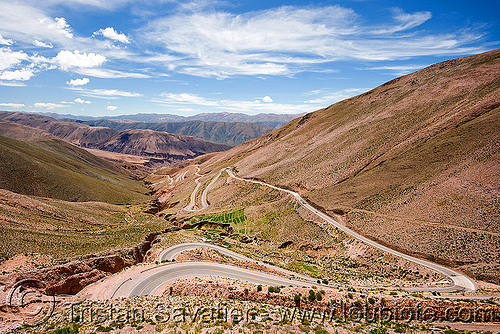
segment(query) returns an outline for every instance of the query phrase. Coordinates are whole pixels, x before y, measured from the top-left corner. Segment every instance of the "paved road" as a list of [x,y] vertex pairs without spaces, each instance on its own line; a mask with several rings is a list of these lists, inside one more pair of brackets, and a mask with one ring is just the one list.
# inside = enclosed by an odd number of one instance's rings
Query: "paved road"
[[473,281],[465,275],[440,265],[402,253],[380,244],[357,233],[336,221],[331,217],[321,212],[308,203],[297,193],[293,191],[281,188],[259,181],[244,179],[235,175],[230,168],[225,168],[230,177],[239,180],[264,185],[277,190],[285,192],[291,195],[307,209],[349,235],[373,247],[396,256],[421,265],[425,266],[443,274],[453,281],[454,285],[448,287],[436,288],[423,287],[419,288],[409,288],[406,290],[415,291],[429,291],[452,292],[456,292],[463,291],[467,292],[474,291],[476,287]]
[[205,209],[209,206],[207,199],[207,195],[209,190],[217,180],[220,175],[222,174],[223,170],[219,171],[219,173],[215,176],[204,190],[201,197],[201,207],[198,209],[194,209],[196,200],[196,195],[202,183],[200,181],[203,176],[198,173],[200,170],[199,166],[196,166],[197,170],[195,173],[199,177],[195,180],[196,186],[192,193],[191,193],[189,205],[182,210],[193,212],[201,211]]
[[195,175],[199,177],[195,180],[196,186],[192,193],[190,197],[190,202],[183,210],[192,212],[196,211],[200,211],[195,209],[194,210],[196,198],[196,195],[201,185],[201,183],[200,181],[203,176],[198,173],[200,170],[199,166],[196,166],[196,168]]
[[120,285],[113,294],[114,298],[151,295],[161,293],[161,287],[167,283],[176,280],[196,276],[214,276],[240,280],[262,285],[273,286],[311,286],[311,284],[298,280],[283,277],[258,271],[225,264],[209,262],[194,261],[188,262],[170,263],[166,265],[156,267],[150,270],[145,271],[123,282]]
[[303,275],[278,267],[257,261],[240,254],[227,249],[223,247],[211,244],[205,243],[185,243],[181,244],[178,244],[168,248],[161,252],[158,257],[158,261],[160,262],[174,259],[175,255],[176,255],[184,251],[191,250],[204,247],[216,250],[221,253],[228,256],[240,261],[244,261],[256,263],[267,268],[272,269],[290,276],[314,283],[316,279]]

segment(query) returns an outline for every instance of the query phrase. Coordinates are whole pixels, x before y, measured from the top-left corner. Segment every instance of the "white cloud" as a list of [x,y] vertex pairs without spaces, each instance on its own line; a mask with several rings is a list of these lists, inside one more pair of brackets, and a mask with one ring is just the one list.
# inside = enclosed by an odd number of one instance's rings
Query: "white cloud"
[[13,44],[13,40],[9,39],[5,39],[0,33],[0,45],[11,45]]
[[99,31],[94,32],[93,36],[101,35],[109,39],[121,42],[126,44],[131,43],[129,39],[126,35],[122,33],[118,33],[115,29],[111,27],[106,27],[108,28],[97,30]]
[[38,47],[49,48],[53,48],[53,47],[52,43],[48,43],[42,42],[38,40],[34,40],[33,45],[34,45]]
[[34,74],[33,70],[29,69],[20,69],[22,70],[7,71],[1,72],[0,76],[0,80],[10,80],[25,81],[30,79]]
[[19,64],[24,60],[28,60],[29,58],[27,54],[21,51],[16,51],[18,52],[13,51],[9,48],[0,48],[0,71],[3,70],[8,69],[14,66]]
[[80,86],[88,84],[91,81],[87,78],[85,77],[83,78],[73,79],[69,81],[66,82],[67,85],[76,86]]
[[0,106],[7,107],[16,108],[20,108],[25,107],[25,105],[21,103],[0,103]]
[[67,88],[72,90],[77,91],[81,94],[87,96],[101,98],[107,98],[128,97],[138,97],[142,96],[142,94],[133,92],[122,91],[114,89],[85,89],[78,87],[69,87]]
[[72,68],[89,68],[98,66],[102,64],[106,61],[106,57],[102,54],[90,53],[81,53],[77,50],[73,52],[65,50],[61,50],[54,59],[54,62],[58,64],[62,70],[68,70]]
[[264,102],[269,103],[273,102],[273,100],[270,96],[266,96],[261,100]]
[[80,104],[91,104],[91,101],[87,101],[80,98],[78,98],[73,101]]
[[119,108],[117,106],[109,105],[108,107],[107,105],[107,110],[113,111]]
[[37,108],[45,108],[50,110],[56,108],[70,107],[68,105],[53,103],[44,103],[38,102],[33,105]]

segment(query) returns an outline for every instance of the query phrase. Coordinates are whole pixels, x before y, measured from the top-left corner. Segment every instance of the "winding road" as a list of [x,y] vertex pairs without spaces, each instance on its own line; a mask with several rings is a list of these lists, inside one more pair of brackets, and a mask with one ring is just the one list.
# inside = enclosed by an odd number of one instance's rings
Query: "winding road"
[[273,286],[312,286],[313,282],[306,282],[292,277],[288,278],[281,276],[256,270],[241,267],[233,265],[208,261],[187,261],[178,263],[174,262],[163,265],[148,268],[130,278],[123,281],[118,286],[113,293],[111,299],[115,298],[150,295],[157,295],[162,293],[166,284],[179,279],[201,276],[211,276],[234,279],[262,285]]
[[193,212],[201,211],[208,208],[209,204],[207,198],[208,191],[217,180],[222,173],[224,169],[221,170],[212,180],[207,186],[204,190],[201,197],[201,207],[198,209],[194,209],[196,205],[196,196],[199,189],[202,184],[200,180],[204,176],[199,174],[200,169],[199,166],[196,166],[197,170],[194,175],[200,176],[195,180],[196,186],[191,194],[190,199],[190,203],[182,210],[186,211]]
[[304,281],[309,281],[313,283],[317,280],[316,279],[303,275],[278,267],[257,261],[240,254],[232,251],[220,246],[206,243],[184,243],[175,245],[161,252],[158,258],[158,262],[170,261],[174,259],[176,255],[180,253],[188,250],[192,250],[200,248],[209,248],[240,261],[252,262],[257,264],[282,273],[289,276],[299,278]]
[[[273,286],[287,285],[298,286],[309,286],[316,284],[312,278],[277,267],[261,263],[242,255],[216,245],[203,243],[186,243],[173,246],[161,252],[158,257],[158,262],[170,261],[174,259],[176,255],[184,251],[204,247],[216,250],[239,261],[250,261],[288,275],[289,278],[282,276],[234,265],[205,261],[195,261],[171,262],[147,268],[134,276],[123,281],[115,289],[111,298],[122,297],[141,296],[161,293],[164,286],[174,280],[196,276],[215,276],[246,281],[252,283]],[[389,248],[363,236],[342,225],[329,216],[313,207],[296,192],[271,185],[261,181],[246,179],[236,176],[230,168],[221,169],[206,187],[202,195],[202,207],[194,210],[196,195],[201,185],[200,179],[204,176],[198,174],[200,168],[196,165],[197,185],[191,196],[191,203],[183,210],[190,211],[201,211],[208,207],[207,192],[225,170],[230,177],[242,181],[263,185],[290,194],[306,209],[354,238],[382,251],[434,270],[446,276],[452,281],[453,285],[442,287],[420,287],[402,288],[408,291],[464,292],[470,292],[476,289],[474,282],[465,275],[435,263],[414,257]]]
[[296,192],[271,185],[261,181],[245,179],[234,175],[231,169],[226,168],[228,175],[233,178],[239,180],[267,186],[274,189],[285,192],[293,196],[298,201],[308,210],[344,232],[354,238],[382,251],[386,252],[414,263],[428,267],[448,277],[454,283],[452,286],[436,288],[417,287],[415,288],[406,288],[406,290],[413,291],[427,291],[450,292],[461,292],[459,291],[469,292],[474,291],[476,287],[473,281],[465,275],[435,263],[414,257],[389,248],[359,234],[334,220],[333,218],[321,212],[308,203]]

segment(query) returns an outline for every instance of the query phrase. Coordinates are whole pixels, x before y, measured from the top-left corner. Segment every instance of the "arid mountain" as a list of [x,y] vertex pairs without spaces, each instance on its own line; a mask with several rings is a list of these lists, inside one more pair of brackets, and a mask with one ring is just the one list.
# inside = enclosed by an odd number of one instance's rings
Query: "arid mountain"
[[99,119],[101,120],[81,121],[76,121],[92,126],[98,126],[111,128],[119,131],[129,129],[147,129],[166,132],[176,134],[195,137],[215,143],[232,146],[236,146],[250,140],[270,132],[274,129],[264,125],[252,123],[232,122],[206,122],[197,120],[182,122],[152,123],[148,123],[126,120]]
[[262,113],[255,115],[251,115],[240,113],[221,112],[219,113],[203,113],[191,116],[182,116],[171,114],[141,113],[130,115],[123,115],[102,117],[77,116],[68,114],[46,113],[42,113],[43,115],[61,119],[67,119],[87,121],[93,121],[101,119],[109,119],[132,120],[147,123],[183,122],[186,122],[196,120],[207,122],[238,122],[259,124],[275,128],[282,126],[294,119],[303,116],[303,114],[280,114]]
[[0,135],[14,139],[24,141],[38,141],[50,139],[54,139],[56,137],[43,130],[20,124],[8,121],[0,120]]
[[0,111],[0,119],[46,131],[54,136],[79,146],[86,147],[95,145],[99,145],[107,140],[116,133],[116,131],[105,127],[91,127],[86,125],[58,120],[51,117],[29,113],[15,112],[8,112]]
[[482,54],[444,62],[393,80],[361,95],[340,102],[297,119],[271,133],[214,156],[204,164],[202,169],[216,169],[228,165],[234,165],[241,176],[261,179],[267,182],[299,191],[310,201],[331,214],[340,214],[345,223],[361,233],[396,248],[456,267],[478,278],[500,283],[500,275],[500,103],[500,49]]
[[147,191],[140,181],[132,179],[132,175],[123,169],[84,150],[59,139],[55,139],[33,142],[24,142],[0,136],[0,184],[0,188],[21,194],[54,198],[69,201],[99,201],[117,204],[144,201],[149,198],[144,195]]
[[[0,112],[0,120],[6,121],[30,127],[37,131],[42,130],[54,136],[84,148],[90,148],[150,157],[154,157],[171,161],[176,161],[195,157],[202,154],[227,150],[229,146],[208,142],[197,138],[148,130],[127,131],[121,132],[105,127],[94,127],[84,124],[62,121],[46,116],[17,112]],[[0,135],[26,140],[32,135],[24,128],[18,128],[18,132],[13,128],[8,129],[6,123],[3,128],[0,127]],[[126,142],[130,139],[134,142]]]
[[131,129],[119,132],[103,143],[94,147],[102,150],[144,156],[163,158],[170,158],[180,160],[190,157],[195,157],[210,152],[215,152],[228,149],[231,147],[205,141],[194,137],[188,136],[177,135],[145,129]]

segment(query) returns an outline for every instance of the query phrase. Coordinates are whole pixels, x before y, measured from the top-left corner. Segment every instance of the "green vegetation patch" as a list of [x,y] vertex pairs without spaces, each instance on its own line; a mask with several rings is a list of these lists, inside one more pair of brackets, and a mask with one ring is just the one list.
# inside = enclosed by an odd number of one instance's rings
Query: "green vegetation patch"
[[206,220],[214,222],[227,223],[235,225],[241,224],[245,222],[246,218],[244,213],[244,209],[239,209],[235,210],[223,212],[219,214],[214,214],[200,217],[201,220]]

